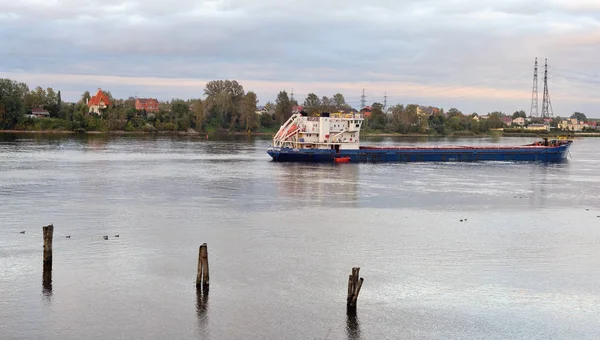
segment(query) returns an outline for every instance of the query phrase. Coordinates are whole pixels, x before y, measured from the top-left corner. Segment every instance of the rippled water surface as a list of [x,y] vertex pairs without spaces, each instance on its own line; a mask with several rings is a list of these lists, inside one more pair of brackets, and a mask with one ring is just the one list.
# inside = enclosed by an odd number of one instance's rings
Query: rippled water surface
[[[266,155],[269,138],[228,137],[216,140],[188,137],[140,137],[0,135],[0,339],[504,339],[600,339],[600,139],[576,139],[567,164],[467,163],[351,164],[330,165],[277,164]],[[364,141],[371,144],[520,144],[532,142],[528,138],[480,139],[431,139],[381,138]],[[42,225],[54,224],[54,255],[51,287],[42,285]],[[356,317],[347,317],[345,303],[348,276],[353,266],[360,266],[364,281]],[[195,283],[198,245],[208,243],[211,280],[209,295],[196,294]]]

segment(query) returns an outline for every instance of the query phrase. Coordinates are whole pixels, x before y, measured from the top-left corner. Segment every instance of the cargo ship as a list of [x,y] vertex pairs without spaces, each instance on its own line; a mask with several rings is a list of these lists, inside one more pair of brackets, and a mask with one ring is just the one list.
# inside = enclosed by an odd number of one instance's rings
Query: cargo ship
[[322,113],[318,116],[309,116],[306,112],[302,111],[293,114],[280,128],[273,138],[272,146],[266,151],[274,161],[283,162],[314,162],[347,163],[404,162],[462,162],[485,161],[521,161],[560,162],[566,160],[571,145],[573,141],[565,139],[544,139],[527,145],[509,146],[398,146],[360,146],[360,132],[364,119],[362,113]]

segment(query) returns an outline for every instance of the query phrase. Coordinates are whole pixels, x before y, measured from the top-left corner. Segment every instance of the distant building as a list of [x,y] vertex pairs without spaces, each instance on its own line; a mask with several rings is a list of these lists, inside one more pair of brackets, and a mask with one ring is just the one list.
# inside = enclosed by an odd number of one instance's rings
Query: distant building
[[562,120],[558,125],[558,129],[562,130],[577,131],[581,131],[589,125],[581,121],[578,121],[577,118],[571,118],[566,120]]
[[436,107],[430,106],[418,106],[417,110],[417,114],[420,115],[436,115],[440,113],[440,109]]
[[524,126],[526,121],[525,118],[522,117],[518,117],[512,120],[512,124],[515,125]]
[[48,111],[42,108],[32,108],[31,110],[31,114],[28,114],[27,117],[32,118],[45,118],[50,117],[50,115]]
[[137,98],[135,102],[135,107],[138,111],[145,110],[146,112],[157,113],[159,112],[159,103],[157,99],[151,98]]
[[528,130],[543,131],[548,131],[550,130],[550,126],[547,124],[530,124],[524,129]]
[[361,115],[362,113],[364,117],[367,118],[371,116],[371,106],[367,106],[360,110]]
[[268,113],[268,111],[266,107],[264,106],[257,106],[257,108],[255,112],[258,115],[260,115]]
[[511,117],[505,116],[506,117],[501,117],[501,119],[505,125],[506,124],[507,126],[511,126],[513,123],[513,119]]
[[89,109],[88,113],[94,113],[98,115],[102,115],[102,112],[112,104],[107,94],[103,92],[99,87],[96,95],[92,96],[90,100],[89,100],[87,104]]

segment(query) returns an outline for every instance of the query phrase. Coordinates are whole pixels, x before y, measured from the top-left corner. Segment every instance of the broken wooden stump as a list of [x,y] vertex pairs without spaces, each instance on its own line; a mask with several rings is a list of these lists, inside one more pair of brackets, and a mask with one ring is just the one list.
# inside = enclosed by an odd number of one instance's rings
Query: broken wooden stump
[[47,295],[51,294],[52,288],[52,252],[53,230],[53,224],[47,226],[43,226],[43,276],[42,280],[43,290],[44,294]]
[[349,274],[348,288],[347,303],[348,311],[355,311],[357,303],[358,296],[360,292],[364,279],[362,278],[359,279],[359,275],[360,267],[353,267],[351,276]]
[[201,289],[208,290],[209,286],[209,270],[208,261],[207,244],[203,243],[199,248],[198,265],[196,285],[197,289]]
[[46,226],[43,227],[43,246],[44,250],[43,255],[43,260],[46,264],[46,262],[52,263],[52,252],[53,230],[53,224]]

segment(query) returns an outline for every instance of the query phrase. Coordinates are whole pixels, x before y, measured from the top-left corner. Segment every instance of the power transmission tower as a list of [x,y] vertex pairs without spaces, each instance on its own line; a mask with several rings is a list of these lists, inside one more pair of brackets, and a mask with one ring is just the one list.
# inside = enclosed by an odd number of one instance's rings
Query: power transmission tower
[[361,99],[361,108],[362,110],[365,106],[366,100],[365,94],[365,90],[363,88]]
[[545,118],[549,118],[553,116],[552,108],[549,95],[547,83],[547,59],[545,59],[545,63],[544,82],[544,91],[543,95],[542,112],[542,117]]
[[384,102],[383,106],[384,112],[387,106],[387,92],[384,92]]
[[292,87],[291,94],[291,99],[289,100],[294,101],[294,96],[293,89]]
[[535,59],[534,73],[533,84],[532,95],[532,99],[530,113],[530,117],[537,117],[538,115],[538,65],[537,56]]

